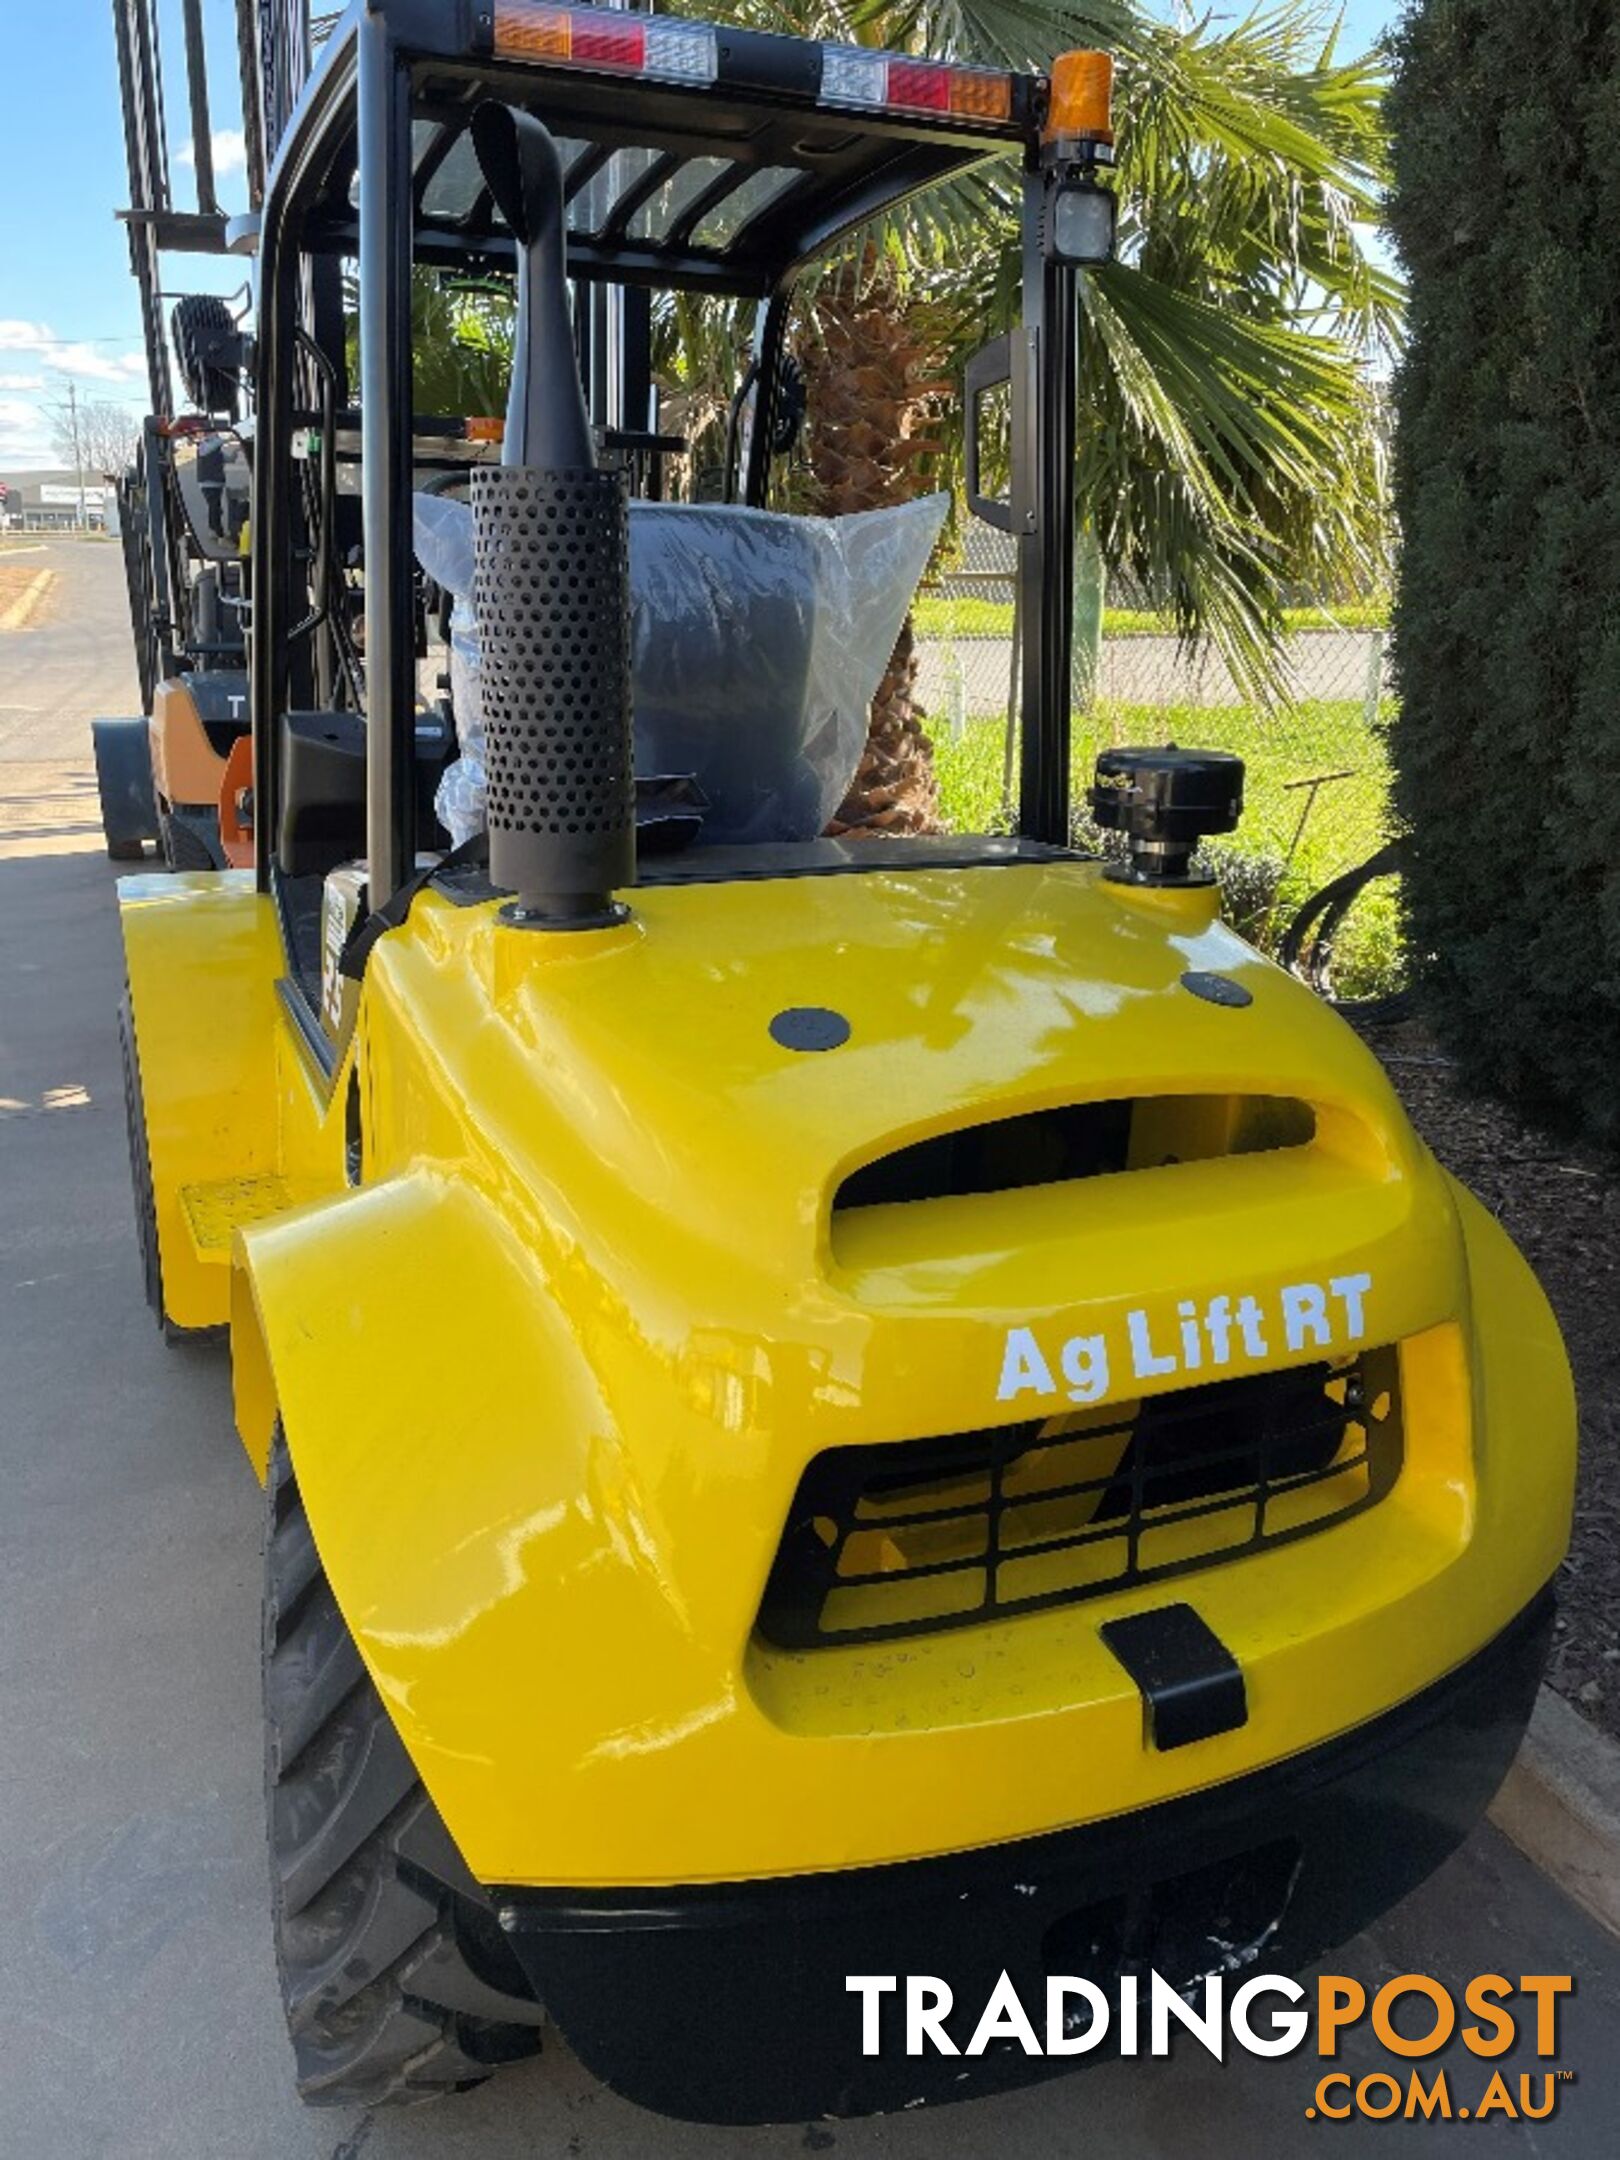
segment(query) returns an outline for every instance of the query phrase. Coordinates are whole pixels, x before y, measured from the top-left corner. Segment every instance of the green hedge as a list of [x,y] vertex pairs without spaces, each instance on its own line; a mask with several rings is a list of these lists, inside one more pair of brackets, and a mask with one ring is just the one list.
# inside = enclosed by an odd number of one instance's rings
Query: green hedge
[[1411,278],[1411,342],[1397,380],[1396,497],[1404,544],[1392,633],[1401,706],[1391,737],[1398,809],[1411,828],[1416,859],[1406,882],[1413,951],[1424,955],[1436,1024],[1469,1073],[1539,1115],[1620,1142],[1620,17],[1612,0],[1550,0],[1528,12],[1503,0],[1419,0],[1395,37],[1393,233]]

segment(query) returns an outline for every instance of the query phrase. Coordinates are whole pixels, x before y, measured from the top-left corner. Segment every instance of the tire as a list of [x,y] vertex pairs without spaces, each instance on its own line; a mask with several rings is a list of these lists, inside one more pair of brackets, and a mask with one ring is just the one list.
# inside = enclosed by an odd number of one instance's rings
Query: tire
[[160,1257],[156,1225],[155,1202],[138,1060],[134,1037],[131,1000],[127,987],[119,1006],[119,1029],[122,1056],[129,1159],[137,1240],[142,1272],[145,1300],[166,1337],[171,1334],[164,1316]]
[[207,293],[183,296],[172,310],[171,325],[176,367],[189,396],[201,412],[234,421],[238,410],[239,382],[236,369],[220,364],[215,356],[224,340],[237,337],[236,321],[224,299]]
[[373,2107],[427,2098],[480,2083],[505,2063],[538,2053],[542,2013],[482,1891],[465,1866],[367,1675],[321,1568],[279,1421],[267,1478],[263,1660],[271,1895],[277,1964],[300,2096],[312,2105]]
[[170,872],[215,871],[223,866],[210,847],[207,833],[188,817],[175,815],[171,806],[165,803],[160,805],[157,813],[162,857]]
[[136,862],[144,859],[145,841],[157,837],[156,806],[146,719],[138,717],[101,716],[91,721],[92,744],[105,853],[113,861]]

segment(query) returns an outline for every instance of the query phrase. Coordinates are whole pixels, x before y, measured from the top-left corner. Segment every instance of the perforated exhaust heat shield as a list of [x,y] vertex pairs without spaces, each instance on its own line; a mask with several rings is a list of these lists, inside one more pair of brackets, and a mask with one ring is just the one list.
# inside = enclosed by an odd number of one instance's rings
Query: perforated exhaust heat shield
[[623,918],[610,895],[634,881],[635,851],[628,608],[627,485],[622,472],[505,466],[475,470],[471,484],[475,548],[474,605],[482,647],[491,879],[517,896],[506,919],[556,929],[598,927]]
[[630,694],[627,484],[622,473],[598,471],[569,328],[561,166],[553,138],[535,117],[487,102],[474,113],[473,138],[481,169],[517,240],[517,335],[502,465],[473,472],[474,606],[482,653],[491,878],[517,896],[504,913],[507,922],[558,929],[597,927],[623,917],[611,894],[635,878],[635,810]]

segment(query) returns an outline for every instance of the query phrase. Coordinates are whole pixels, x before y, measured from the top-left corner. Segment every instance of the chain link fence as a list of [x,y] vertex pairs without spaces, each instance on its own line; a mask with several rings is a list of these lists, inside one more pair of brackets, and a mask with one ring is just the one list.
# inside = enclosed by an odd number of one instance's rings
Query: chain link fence
[[[1239,753],[1247,766],[1246,812],[1238,833],[1211,854],[1226,889],[1226,912],[1245,933],[1270,946],[1308,894],[1374,854],[1390,834],[1385,613],[1380,603],[1301,606],[1289,611],[1286,696],[1269,710],[1246,697],[1213,647],[1182,644],[1150,597],[1111,580],[1093,682],[1086,654],[1076,654],[1073,684],[1073,764],[1077,825],[1084,831],[1084,792],[1098,750],[1131,742],[1174,742]],[[1018,649],[1011,538],[976,523],[967,530],[961,561],[925,584],[915,609],[919,696],[933,740],[944,815],[956,830],[1005,829],[1015,780]],[[1346,965],[1370,987],[1385,987],[1399,972],[1399,928],[1392,890],[1359,907]]]

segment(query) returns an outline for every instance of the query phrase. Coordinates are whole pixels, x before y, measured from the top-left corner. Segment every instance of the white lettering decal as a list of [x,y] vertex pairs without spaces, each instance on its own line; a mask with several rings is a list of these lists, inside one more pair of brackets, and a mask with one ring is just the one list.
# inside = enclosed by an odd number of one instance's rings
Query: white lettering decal
[[1179,1302],[1177,1310],[1180,1327],[1183,1366],[1188,1370],[1200,1370],[1203,1360],[1196,1305],[1191,1300]]
[[1134,1309],[1127,1314],[1127,1330],[1131,1347],[1134,1375],[1140,1379],[1171,1374],[1178,1370],[1174,1356],[1158,1356],[1153,1348],[1147,1314],[1139,1309]]
[[1258,1301],[1250,1295],[1240,1298],[1236,1313],[1237,1323],[1242,1336],[1245,1353],[1254,1358],[1268,1356],[1269,1348],[1261,1324],[1262,1316]]
[[1316,1346],[1325,1347],[1331,1342],[1332,1330],[1327,1315],[1325,1293],[1319,1285],[1306,1283],[1284,1287],[1281,1294],[1286,1346],[1292,1351],[1306,1347],[1307,1340]]
[[1039,1394],[1053,1394],[1057,1392],[1051,1372],[1029,1327],[1008,1329],[1001,1378],[996,1397],[1000,1401],[1011,1400],[1021,1393],[1032,1390]]
[[1348,1337],[1352,1342],[1363,1339],[1365,1332],[1364,1298],[1371,1288],[1371,1276],[1367,1272],[1330,1279],[1329,1289],[1344,1304]]
[[1110,1317],[1107,1326],[1041,1344],[1032,1326],[1012,1326],[1006,1331],[996,1400],[1013,1403],[1026,1395],[1090,1405],[1108,1400],[1116,1370],[1142,1383],[1229,1369],[1235,1359],[1263,1364],[1276,1350],[1294,1353],[1340,1349],[1367,1339],[1372,1274],[1360,1272],[1331,1277],[1326,1286],[1315,1282],[1280,1284],[1260,1294],[1217,1292],[1206,1299],[1179,1298],[1171,1316],[1149,1306],[1135,1307]]
[[1110,1369],[1106,1338],[1100,1335],[1072,1337],[1065,1342],[1061,1355],[1061,1365],[1071,1401],[1083,1404],[1096,1402],[1106,1395],[1109,1385]]
[[1212,1362],[1217,1366],[1224,1366],[1230,1362],[1232,1315],[1230,1298],[1222,1292],[1211,1299],[1205,1314],[1205,1326],[1209,1341]]

